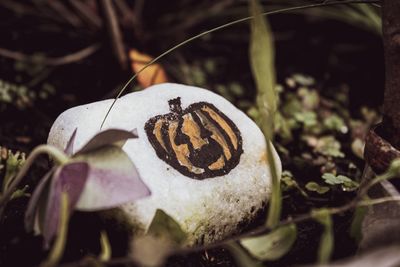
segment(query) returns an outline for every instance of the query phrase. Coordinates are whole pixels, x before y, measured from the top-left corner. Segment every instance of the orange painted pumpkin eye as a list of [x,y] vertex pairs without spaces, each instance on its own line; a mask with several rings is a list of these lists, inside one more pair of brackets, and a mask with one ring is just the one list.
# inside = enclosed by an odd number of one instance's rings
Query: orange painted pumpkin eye
[[145,129],[148,139],[155,150],[158,157],[170,165],[185,176],[196,179],[202,179],[215,177],[224,175],[230,172],[239,163],[241,154],[243,153],[242,142],[240,131],[232,121],[212,104],[205,102],[194,103],[184,110],[182,110],[180,97],[168,101],[171,113],[156,116],[148,120],[145,125]]

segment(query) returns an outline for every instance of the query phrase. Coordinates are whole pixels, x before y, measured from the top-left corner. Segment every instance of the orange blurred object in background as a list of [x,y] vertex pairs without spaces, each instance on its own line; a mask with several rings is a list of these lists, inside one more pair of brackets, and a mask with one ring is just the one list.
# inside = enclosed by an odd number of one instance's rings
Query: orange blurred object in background
[[[162,83],[168,82],[167,76],[163,68],[160,64],[156,63],[149,66],[138,75],[137,79],[140,85],[144,88],[146,88],[152,85]],[[131,67],[133,72],[136,73],[141,69],[149,62],[154,58],[146,54],[140,52],[135,49],[131,49],[129,52],[129,57],[131,61]]]

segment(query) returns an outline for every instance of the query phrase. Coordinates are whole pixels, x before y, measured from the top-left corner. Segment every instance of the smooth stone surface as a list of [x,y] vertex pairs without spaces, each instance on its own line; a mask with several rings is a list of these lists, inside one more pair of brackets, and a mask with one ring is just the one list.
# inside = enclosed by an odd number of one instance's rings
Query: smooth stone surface
[[[142,91],[128,94],[117,101],[107,120],[103,129],[112,128],[118,128],[129,130],[136,128],[140,138],[128,140],[123,148],[135,164],[143,180],[153,193],[150,197],[123,205],[121,209],[127,216],[129,223],[144,230],[149,225],[157,209],[161,209],[174,218],[189,235],[189,244],[198,244],[214,242],[235,233],[252,220],[257,212],[265,205],[268,200],[271,188],[270,182],[271,178],[266,159],[266,144],[263,134],[254,122],[245,114],[222,97],[210,91],[195,87],[169,83],[152,86]],[[147,121],[153,117],[171,113],[168,101],[177,97],[181,97],[181,105],[183,110],[192,104],[200,102],[210,103],[229,118],[236,126],[241,135],[243,152],[240,156],[238,164],[225,175],[199,180],[184,175],[157,155],[155,149],[149,141],[144,128]],[[48,143],[62,149],[66,146],[67,142],[76,127],[78,129],[74,147],[75,152],[100,130],[101,123],[113,100],[106,100],[72,108],[62,113],[54,123],[49,134]],[[274,156],[279,174],[281,173],[281,161],[274,150]]]

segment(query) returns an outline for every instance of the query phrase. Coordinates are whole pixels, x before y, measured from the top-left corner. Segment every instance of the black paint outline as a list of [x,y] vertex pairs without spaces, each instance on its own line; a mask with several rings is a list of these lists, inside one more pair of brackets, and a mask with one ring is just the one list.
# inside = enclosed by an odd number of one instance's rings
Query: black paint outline
[[[190,105],[182,111],[180,97],[169,100],[168,102],[170,106],[170,113],[162,115],[158,115],[149,119],[145,124],[144,128],[146,132],[149,141],[153,147],[158,157],[165,162],[184,175],[194,179],[201,180],[226,175],[239,164],[241,155],[243,154],[242,139],[241,133],[235,124],[228,117],[212,104],[207,102],[198,102]],[[197,166],[192,163],[193,165],[204,169],[204,173],[197,174],[190,171],[184,166],[181,165],[176,157],[169,140],[168,128],[169,124],[164,122],[161,131],[163,141],[166,147],[166,150],[161,146],[153,132],[157,121],[164,120],[167,122],[172,121],[178,121],[177,133],[181,133],[182,134],[177,135],[175,142],[177,144],[188,144],[191,156],[194,151],[192,144],[184,137],[189,138],[181,132],[181,129],[183,121],[183,116],[190,113],[195,121],[200,126],[202,138],[209,133],[201,123],[198,123],[199,118],[197,112],[200,112],[220,131],[227,143],[232,155],[230,160],[227,160],[224,154],[219,153],[224,156],[225,162],[225,166],[221,169],[215,170],[211,170],[206,166]],[[206,112],[202,110],[202,107],[208,107],[218,114],[228,125],[236,136],[238,143],[237,149],[235,149],[230,138],[223,128]],[[219,150],[222,150],[221,145]],[[211,159],[204,159],[205,161]],[[211,140],[216,141],[211,138]]]

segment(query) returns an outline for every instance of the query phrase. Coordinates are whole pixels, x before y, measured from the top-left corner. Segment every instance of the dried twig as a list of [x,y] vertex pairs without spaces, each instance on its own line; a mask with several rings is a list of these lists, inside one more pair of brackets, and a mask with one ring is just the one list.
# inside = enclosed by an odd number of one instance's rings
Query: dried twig
[[123,40],[114,8],[110,0],[100,0],[100,5],[105,17],[105,21],[110,39],[113,51],[122,69],[126,69],[128,60],[125,52]]
[[134,11],[136,23],[141,23],[142,19],[142,15],[144,6],[144,0],[137,0],[136,2],[135,0]]
[[43,17],[51,19],[57,21],[62,21],[59,17],[44,11],[43,9],[38,9],[29,4],[24,4],[26,3],[30,3],[26,1],[22,4],[20,0],[20,2],[8,0],[0,0],[0,6],[13,12],[19,15],[28,15],[38,17]]
[[18,14],[36,14],[35,9],[27,5],[19,3],[19,2],[7,0],[2,0],[1,2],[0,0],[0,5],[5,8],[10,10]]
[[79,15],[92,27],[96,29],[100,29],[102,26],[102,21],[99,15],[84,2],[80,0],[69,0],[69,2],[74,8]]
[[118,11],[118,12],[122,14],[122,18],[121,21],[124,26],[132,27],[136,27],[135,26],[137,19],[136,19],[134,11],[129,6],[126,2],[127,1],[119,0],[121,1],[116,1],[114,2]]
[[193,16],[185,17],[181,23],[177,23],[177,26],[169,28],[168,30],[159,33],[157,34],[164,35],[168,35],[172,33],[179,32],[180,32],[186,29],[190,28],[203,22],[206,20],[210,19],[210,17],[216,15],[221,14],[221,12],[233,4],[235,2],[232,0],[226,0],[222,1],[217,1],[211,6],[207,9],[206,9],[201,12],[194,12]]
[[60,17],[64,18],[65,22],[66,21],[73,26],[77,28],[82,26],[82,22],[78,16],[77,16],[72,12],[64,5],[62,1],[54,1],[51,0],[47,1],[48,6],[50,6],[53,10],[57,12]]
[[127,3],[126,1],[120,0],[118,1],[114,1],[115,4],[118,11],[122,16],[120,22],[122,26],[129,29],[133,29],[135,35],[137,39],[143,39],[144,31],[142,25],[141,13],[143,8],[143,1],[137,0],[139,1],[135,1],[135,8],[131,8]]
[[[47,57],[39,62],[45,65],[54,66],[63,65],[73,63],[81,60],[91,55],[95,52],[100,48],[100,44],[97,43],[89,46],[83,49],[73,53],[60,57]],[[22,61],[33,62],[35,58],[31,55],[29,55],[19,52],[15,51],[11,51],[0,47],[0,56],[16,60]]]

